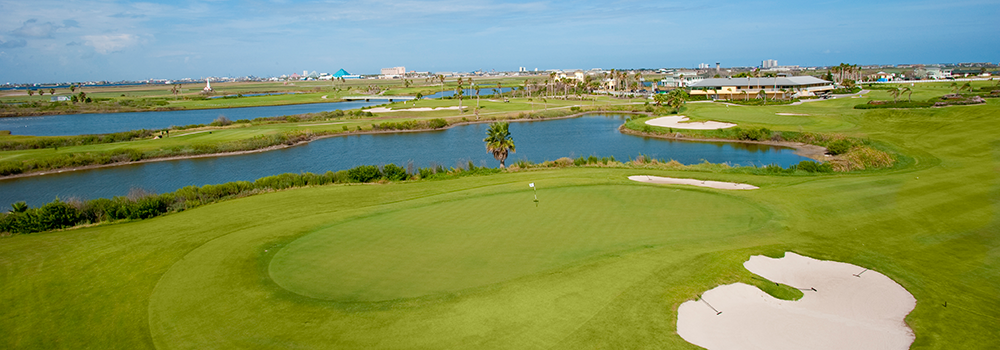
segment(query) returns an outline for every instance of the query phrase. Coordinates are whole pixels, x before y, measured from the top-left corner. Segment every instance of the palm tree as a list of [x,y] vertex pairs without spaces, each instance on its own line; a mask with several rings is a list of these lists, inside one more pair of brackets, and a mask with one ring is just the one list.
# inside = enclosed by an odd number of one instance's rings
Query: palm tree
[[462,111],[462,96],[464,92],[463,87],[463,78],[459,77],[457,82],[457,86],[456,95],[458,96],[459,100],[459,112],[461,115]]
[[21,201],[12,204],[12,208],[11,213],[22,213],[26,212],[29,208],[25,201]]
[[444,83],[445,79],[444,75],[438,75],[438,80],[440,80],[441,86],[441,97],[443,98],[444,96],[443,91],[444,93]]
[[971,84],[971,82],[965,82],[967,83],[963,84],[959,90],[959,91],[966,90],[970,92],[972,92],[973,88]]
[[688,94],[686,90],[677,88],[668,93],[666,97],[666,102],[668,106],[674,108],[675,113],[679,113],[680,108],[686,101],[688,97]]
[[951,85],[950,85],[953,92],[956,92],[959,87],[957,83],[958,82],[952,82]]
[[889,89],[888,92],[892,97],[893,95],[893,102],[896,103],[899,96],[902,92],[902,88],[898,87],[894,87],[896,88]]
[[495,158],[501,162],[500,167],[505,169],[505,161],[509,153],[515,153],[515,145],[510,135],[508,122],[496,122],[490,124],[490,126],[486,133],[487,137],[482,141],[486,142],[485,146],[488,152],[492,153]]
[[904,87],[900,89],[900,94],[904,93],[908,93],[908,102],[912,102],[912,89],[909,87]]
[[503,100],[504,98],[504,96],[502,92],[501,83],[499,82],[497,82],[497,87],[496,91],[500,96],[500,100]]
[[34,90],[27,90],[27,91],[29,95],[29,96],[33,96],[34,94]]

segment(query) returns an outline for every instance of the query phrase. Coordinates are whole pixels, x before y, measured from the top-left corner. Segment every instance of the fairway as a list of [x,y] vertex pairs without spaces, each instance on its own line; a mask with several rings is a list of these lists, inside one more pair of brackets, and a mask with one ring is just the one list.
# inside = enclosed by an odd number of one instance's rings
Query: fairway
[[[607,254],[657,246],[685,244],[694,241],[718,239],[738,235],[763,224],[769,216],[748,202],[721,195],[659,187],[619,186],[560,187],[540,190],[541,200],[537,208],[526,184],[523,189],[507,193],[450,201],[379,214],[335,224],[304,236],[278,252],[270,264],[270,275],[276,283],[293,292],[314,298],[347,302],[388,300],[454,292],[509,280],[580,262]],[[492,213],[505,213],[498,218]]]
[[[5,237],[0,244],[0,348],[251,349],[411,348],[514,349],[699,349],[678,335],[678,308],[721,285],[743,283],[777,299],[808,301],[794,283],[755,274],[741,265],[753,256],[781,257],[785,252],[871,269],[899,284],[917,301],[904,320],[915,337],[910,349],[995,349],[1000,347],[1000,279],[1000,142],[1000,100],[992,98],[984,105],[904,110],[853,110],[859,99],[835,99],[790,106],[730,107],[707,103],[690,104],[684,114],[693,120],[737,123],[740,127],[836,134],[866,139],[901,156],[895,168],[836,173],[767,174],[759,169],[731,168],[722,165],[668,166],[631,164],[520,168],[491,174],[398,182],[333,184],[259,193],[148,219]],[[650,183],[629,180],[636,176],[687,181]],[[860,292],[850,307],[864,308],[873,301]],[[722,188],[694,187],[689,181],[729,183]],[[872,91],[871,99],[891,99],[885,91]],[[947,93],[944,84],[922,88]],[[754,190],[735,190],[737,183],[755,186]],[[537,206],[529,182],[537,187]],[[208,137],[203,133],[178,138]],[[768,324],[776,332],[788,329]]]

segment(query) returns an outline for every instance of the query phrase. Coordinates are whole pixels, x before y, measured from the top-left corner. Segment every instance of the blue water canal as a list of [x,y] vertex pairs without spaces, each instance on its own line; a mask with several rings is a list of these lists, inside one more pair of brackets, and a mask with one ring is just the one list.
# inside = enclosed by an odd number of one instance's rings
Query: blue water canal
[[[499,163],[484,149],[483,141],[488,124],[472,124],[431,132],[339,136],[314,141],[306,145],[266,152],[234,156],[155,162],[4,180],[0,181],[0,206],[23,200],[34,206],[42,205],[57,197],[87,199],[125,195],[134,187],[157,193],[169,192],[185,186],[212,184],[241,180],[251,181],[262,177],[284,173],[337,171],[365,164],[381,165],[392,163],[405,166],[412,161],[414,167],[426,167],[438,164],[446,167],[465,166],[469,160],[478,166],[496,167]],[[685,164],[704,162],[755,165],[777,164],[787,166],[808,159],[794,154],[792,150],[760,145],[672,141],[621,134],[617,129],[624,121],[625,116],[605,115],[589,115],[583,117],[559,120],[511,123],[510,130],[517,147],[506,163],[524,160],[539,162],[566,157],[591,156],[613,156],[620,160],[629,160],[641,154],[664,160],[674,159]]]
[[180,126],[196,124],[208,124],[220,116],[224,116],[231,120],[248,119],[352,109],[376,105],[385,101],[366,102],[358,101],[274,106],[216,109],[146,112],[83,114],[0,118],[0,130],[10,130],[12,135],[26,135],[45,136],[99,134],[144,129],[164,129],[175,125]]

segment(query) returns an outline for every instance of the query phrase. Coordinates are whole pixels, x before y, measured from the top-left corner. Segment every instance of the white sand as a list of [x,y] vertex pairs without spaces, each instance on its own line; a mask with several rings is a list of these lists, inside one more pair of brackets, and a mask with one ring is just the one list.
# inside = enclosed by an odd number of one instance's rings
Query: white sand
[[690,119],[685,116],[667,116],[646,121],[646,124],[656,126],[680,129],[705,130],[711,130],[728,128],[736,126],[736,124],[711,121],[701,122],[684,122]]
[[747,184],[728,182],[710,181],[704,180],[675,178],[644,175],[639,175],[635,176],[630,176],[629,179],[635,181],[660,184],[680,184],[730,190],[749,190],[758,189],[759,187]]
[[[395,109],[384,107],[379,107],[366,110],[366,111],[375,113],[396,112],[417,112],[430,111],[453,110],[457,110],[460,108],[457,106],[450,107],[439,107],[435,108],[423,107],[403,109]],[[464,110],[464,109],[469,108],[468,106],[464,106],[460,107]]]
[[809,116],[809,114],[790,113],[776,113],[776,115],[787,116]]
[[914,309],[916,301],[913,296],[893,280],[877,272],[846,263],[818,260],[788,252],[783,258],[775,259],[762,256],[752,256],[744,265],[748,270],[769,280],[802,289],[816,288],[803,291],[804,295],[799,301],[785,301],[774,298],[755,287],[740,283],[720,286],[703,293],[702,300],[685,302],[678,309],[677,333],[691,343],[712,350],[731,349],[908,349],[915,337],[904,321],[905,316]]

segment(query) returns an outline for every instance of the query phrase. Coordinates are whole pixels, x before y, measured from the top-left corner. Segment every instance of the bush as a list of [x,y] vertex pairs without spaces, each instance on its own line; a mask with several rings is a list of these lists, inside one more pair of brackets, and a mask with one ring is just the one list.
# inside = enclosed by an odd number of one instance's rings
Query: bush
[[828,153],[835,155],[843,154],[848,152],[853,146],[852,142],[846,139],[841,139],[829,143],[827,146]]
[[449,123],[444,119],[440,118],[436,118],[428,121],[429,122],[429,126],[433,129],[438,129],[446,127]]
[[216,126],[225,126],[233,123],[230,119],[225,117],[227,116],[221,115],[219,117],[214,120],[210,123],[207,125]]
[[348,170],[348,175],[349,179],[353,182],[359,182],[364,183],[373,181],[383,177],[378,167],[371,165],[363,165]]
[[753,129],[743,129],[738,127],[734,127],[731,131],[735,133],[735,137],[740,140],[744,140],[763,141],[768,140],[772,137],[772,133],[769,129],[765,128]]
[[819,172],[832,172],[834,167],[829,163],[819,163],[811,161],[800,161],[794,168],[808,172],[812,173]]
[[384,166],[382,170],[385,178],[391,181],[401,181],[406,180],[409,176],[406,169],[391,163]]

